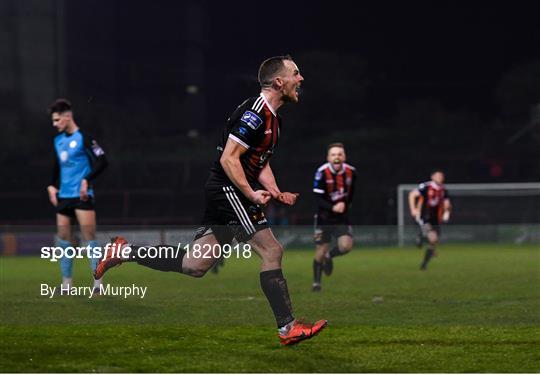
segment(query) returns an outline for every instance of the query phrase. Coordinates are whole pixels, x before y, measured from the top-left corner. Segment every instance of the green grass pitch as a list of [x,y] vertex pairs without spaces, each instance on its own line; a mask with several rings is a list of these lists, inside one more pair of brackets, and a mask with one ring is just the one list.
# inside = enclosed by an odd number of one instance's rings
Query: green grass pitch
[[[311,320],[326,318],[330,325],[319,336],[293,347],[281,347],[278,341],[273,316],[259,286],[258,259],[228,261],[219,275],[208,274],[203,279],[193,279],[182,275],[153,271],[130,263],[111,270],[106,276],[106,282],[116,285],[136,284],[149,287],[145,298],[102,297],[94,299],[83,297],[58,297],[51,299],[38,295],[40,283],[59,284],[58,265],[38,258],[22,257],[1,257],[0,372],[536,372],[540,371],[540,248],[536,245],[443,245],[426,273],[418,270],[422,254],[420,250],[383,248],[357,248],[350,254],[335,260],[334,275],[323,278],[323,291],[317,294],[310,291],[312,260],[312,251],[285,251],[284,268],[296,315]],[[88,261],[78,260],[74,269],[75,285],[90,285]],[[374,297],[382,297],[382,302],[373,302]]]

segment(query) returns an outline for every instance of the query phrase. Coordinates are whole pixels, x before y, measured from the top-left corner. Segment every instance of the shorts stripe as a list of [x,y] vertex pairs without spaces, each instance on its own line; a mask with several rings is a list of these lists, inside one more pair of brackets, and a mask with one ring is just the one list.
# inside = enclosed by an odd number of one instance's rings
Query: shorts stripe
[[234,190],[232,186],[230,187],[228,187],[228,188],[233,199],[233,201],[236,201],[237,205],[238,206],[240,211],[243,215],[247,223],[248,227],[250,227],[252,231],[252,234],[256,232],[255,228],[253,224],[250,220],[248,215],[239,198]]
[[253,233],[257,232],[256,231],[254,226],[250,219],[249,220],[249,216],[247,213],[235,191],[234,191],[232,187],[229,187],[230,190],[234,200],[234,198],[235,198],[248,223],[248,224],[252,229]]
[[250,234],[255,233],[255,230],[246,213],[240,201],[235,201],[239,198],[237,196],[235,200],[235,196],[234,191],[229,187],[223,187],[223,191],[224,191],[226,195],[228,200],[247,233]]
[[236,215],[240,221],[246,232],[250,233],[249,228],[246,223],[244,218],[239,212],[239,210],[236,204],[236,202],[234,202],[232,197],[228,191],[226,187],[222,187],[223,190]]

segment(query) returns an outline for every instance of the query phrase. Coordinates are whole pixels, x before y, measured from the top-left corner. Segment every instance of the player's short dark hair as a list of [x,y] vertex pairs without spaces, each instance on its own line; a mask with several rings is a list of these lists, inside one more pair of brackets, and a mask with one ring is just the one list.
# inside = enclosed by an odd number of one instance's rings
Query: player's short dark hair
[[444,174],[443,170],[439,168],[434,168],[436,169],[432,169],[430,176],[434,175],[436,173],[442,173]]
[[292,57],[289,55],[284,55],[282,56],[277,56],[271,57],[267,59],[262,62],[259,68],[258,75],[258,80],[261,87],[269,87],[272,85],[272,81],[275,77],[285,66],[284,61],[287,60],[293,61]]
[[49,110],[49,114],[57,113],[61,113],[60,114],[65,112],[72,111],[72,106],[70,101],[66,99],[62,98],[58,98],[60,99],[57,99],[50,105]]
[[343,149],[344,151],[345,149],[345,147],[343,143],[339,142],[335,142],[330,144],[327,146],[327,150],[328,152],[331,148],[335,147],[339,147]]

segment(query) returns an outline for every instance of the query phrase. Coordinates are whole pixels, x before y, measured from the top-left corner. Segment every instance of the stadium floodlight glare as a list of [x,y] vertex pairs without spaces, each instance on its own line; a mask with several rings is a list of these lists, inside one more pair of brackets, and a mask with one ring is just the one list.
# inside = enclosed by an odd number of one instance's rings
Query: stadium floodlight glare
[[[450,196],[453,208],[450,221],[450,225],[478,225],[529,224],[540,223],[540,182],[525,182],[523,183],[477,183],[445,184]],[[409,219],[408,193],[419,186],[417,184],[400,184],[397,188],[397,232],[399,246],[403,246],[405,241],[405,230]]]

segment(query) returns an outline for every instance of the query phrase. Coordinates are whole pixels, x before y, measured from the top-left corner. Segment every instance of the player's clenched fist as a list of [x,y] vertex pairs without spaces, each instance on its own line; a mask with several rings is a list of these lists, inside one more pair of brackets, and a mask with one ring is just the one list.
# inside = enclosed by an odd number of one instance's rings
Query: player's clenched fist
[[258,190],[254,192],[253,192],[250,198],[251,201],[257,204],[266,205],[269,201],[271,199],[271,195],[268,191],[262,190]]
[[284,192],[277,195],[276,200],[281,203],[287,205],[291,206],[295,204],[298,196],[299,196],[299,193],[296,193]]

